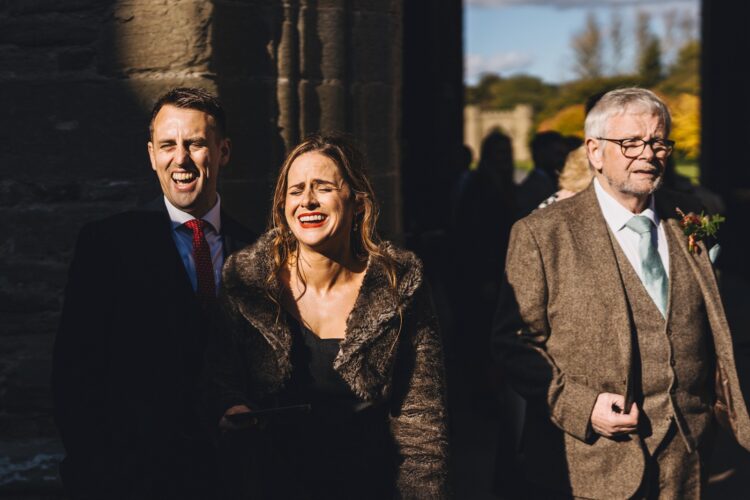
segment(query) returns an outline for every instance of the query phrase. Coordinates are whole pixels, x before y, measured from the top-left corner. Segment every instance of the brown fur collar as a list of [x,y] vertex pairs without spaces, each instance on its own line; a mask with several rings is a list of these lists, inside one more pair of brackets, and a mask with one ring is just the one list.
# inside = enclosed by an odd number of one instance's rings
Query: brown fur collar
[[[423,285],[422,262],[411,252],[398,249],[388,242],[381,244],[381,251],[391,257],[396,264],[398,288],[395,294],[391,292],[385,265],[377,259],[370,258],[358,298],[347,320],[346,334],[333,366],[357,395],[367,401],[387,396],[389,392],[396,344],[407,335],[407,314],[416,291]],[[291,374],[290,354],[292,341],[292,332],[282,313],[277,323],[277,306],[267,297],[269,291],[278,296],[280,285],[278,281],[269,286],[265,280],[272,266],[271,253],[272,232],[268,232],[253,245],[235,253],[228,259],[223,271],[223,292],[231,307],[240,314],[234,320],[248,323],[237,327],[237,331],[247,331],[247,324],[251,325],[250,334],[257,330],[271,349],[267,354],[276,361],[267,359],[259,360],[256,370],[266,370],[259,376],[267,382],[259,391],[266,394],[273,393],[280,389]],[[402,311],[403,323],[399,313],[399,307]]]

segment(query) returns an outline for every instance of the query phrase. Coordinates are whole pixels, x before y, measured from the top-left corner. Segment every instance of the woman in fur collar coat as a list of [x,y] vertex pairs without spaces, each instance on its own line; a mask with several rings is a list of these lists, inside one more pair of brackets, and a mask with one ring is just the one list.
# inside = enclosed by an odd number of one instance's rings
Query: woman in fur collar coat
[[239,414],[253,410],[310,403],[311,413],[278,415],[263,419],[254,429],[259,435],[257,449],[261,496],[268,498],[441,498],[447,496],[447,423],[442,350],[434,312],[417,256],[376,240],[377,206],[358,151],[341,137],[314,135],[295,148],[282,166],[274,195],[273,228],[254,245],[234,254],[224,266],[220,321],[208,359],[208,387],[215,411],[214,419],[225,432],[238,429]]

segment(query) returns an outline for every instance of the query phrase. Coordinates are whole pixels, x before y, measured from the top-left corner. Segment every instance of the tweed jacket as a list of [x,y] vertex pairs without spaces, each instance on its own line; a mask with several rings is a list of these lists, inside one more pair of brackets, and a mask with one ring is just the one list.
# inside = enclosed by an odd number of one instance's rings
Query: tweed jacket
[[[507,285],[504,289],[493,327],[493,350],[513,386],[528,402],[521,458],[529,478],[546,487],[562,490],[577,497],[598,498],[619,498],[632,496],[640,484],[645,464],[640,438],[634,435],[619,439],[607,439],[594,434],[590,427],[590,416],[598,394],[608,391],[632,398],[633,325],[609,232],[592,185],[577,196],[558,202],[517,222],[512,231],[506,267]],[[687,238],[679,227],[675,206],[689,212],[696,206],[690,199],[676,199],[674,194],[659,191],[656,195],[656,209],[672,240],[683,242],[680,246],[703,296],[707,319],[711,332],[717,367],[717,391],[714,411],[729,423],[739,443],[746,448],[750,448],[750,422],[737,377],[730,333],[709,254],[702,241],[700,253],[688,253]]]
[[[447,495],[447,461],[448,447],[443,358],[436,318],[423,275],[421,262],[414,254],[384,243],[380,250],[394,259],[397,267],[398,287],[396,293],[391,292],[386,270],[379,260],[371,258],[358,296],[346,323],[346,334],[334,363],[334,369],[364,403],[388,404],[390,427],[400,457],[393,457],[398,466],[397,488],[402,498],[441,498]],[[257,405],[280,391],[291,376],[292,368],[290,356],[293,330],[267,294],[279,292],[280,283],[267,284],[266,278],[272,266],[271,249],[272,233],[268,232],[255,244],[232,255],[224,266],[223,289],[220,300],[222,312],[216,337],[223,345],[210,361],[209,385],[214,393],[215,423],[227,408],[237,404]]]

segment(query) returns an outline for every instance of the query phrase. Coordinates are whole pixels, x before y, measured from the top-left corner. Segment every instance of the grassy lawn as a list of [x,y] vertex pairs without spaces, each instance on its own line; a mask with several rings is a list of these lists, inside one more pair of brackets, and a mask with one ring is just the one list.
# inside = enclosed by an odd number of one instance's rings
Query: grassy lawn
[[675,168],[677,173],[690,179],[693,185],[698,185],[700,176],[700,165],[696,162],[678,162]]
[[529,171],[533,168],[533,163],[530,159],[526,161],[514,161],[516,169],[518,169],[523,170],[528,172]]

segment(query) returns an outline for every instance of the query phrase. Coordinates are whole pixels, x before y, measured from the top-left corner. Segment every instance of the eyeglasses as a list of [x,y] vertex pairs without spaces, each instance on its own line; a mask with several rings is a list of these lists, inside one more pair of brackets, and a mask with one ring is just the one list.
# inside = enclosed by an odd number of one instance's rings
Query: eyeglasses
[[621,148],[622,154],[628,159],[636,159],[644,152],[646,144],[650,146],[654,154],[658,158],[665,158],[672,153],[675,143],[674,141],[660,138],[653,138],[648,141],[638,138],[614,139],[599,137],[595,139],[612,142],[618,144]]

